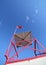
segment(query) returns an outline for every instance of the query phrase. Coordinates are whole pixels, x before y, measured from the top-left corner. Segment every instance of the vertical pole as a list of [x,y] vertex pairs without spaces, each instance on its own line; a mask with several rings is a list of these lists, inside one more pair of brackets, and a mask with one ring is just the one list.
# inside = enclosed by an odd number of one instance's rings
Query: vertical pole
[[[36,48],[36,39],[34,39],[34,49],[37,49]],[[37,57],[36,50],[34,50],[35,57],[36,55]]]
[[11,42],[12,46],[13,46],[17,56],[18,58],[18,53],[15,46],[14,42]]
[[[12,48],[11,46],[11,43],[14,48],[14,49],[18,58],[18,52],[17,51],[14,43],[12,43],[13,39],[15,38],[13,36],[14,36],[14,34],[16,33],[17,29],[20,29],[23,28],[23,26],[18,26],[16,27],[15,31],[11,39],[10,44],[9,46],[8,49],[10,49],[10,51],[7,51],[7,53],[5,54],[5,57],[6,57],[6,63],[8,59],[8,57],[10,53]],[[5,63],[5,65],[7,64]],[[7,53],[9,53],[7,54]]]
[[4,65],[6,65],[6,63],[8,59],[7,55],[5,55],[6,59],[6,60]]

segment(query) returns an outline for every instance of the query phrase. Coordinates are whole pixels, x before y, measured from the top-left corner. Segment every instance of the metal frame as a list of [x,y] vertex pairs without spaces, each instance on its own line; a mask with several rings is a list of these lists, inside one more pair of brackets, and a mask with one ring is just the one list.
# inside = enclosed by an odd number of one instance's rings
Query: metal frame
[[[14,42],[13,41],[12,39],[9,47],[6,51],[5,58],[6,56],[6,63],[4,64],[9,63],[11,63],[16,61],[17,62],[21,60],[18,60],[19,53],[23,51],[24,49],[28,48],[29,50],[33,50],[34,51],[34,55],[36,55],[32,57],[35,58],[46,56],[46,48],[35,38],[33,38],[32,41],[32,42],[31,42],[24,40],[17,42],[18,43],[23,42],[24,41],[29,43],[28,45],[24,46],[22,46],[21,50],[17,51],[17,49],[15,48],[17,48]],[[13,47],[15,51],[15,54],[11,57],[9,57],[10,53],[12,50]],[[34,47],[33,48],[29,48],[29,44],[31,44],[33,41]],[[41,50],[37,49],[37,44],[43,48],[43,50]],[[41,53],[39,54],[38,56],[37,51]],[[14,59],[15,55],[17,58],[18,59]],[[28,57],[27,60],[33,59],[31,58],[29,59]],[[21,29],[21,26],[20,27]],[[18,28],[18,27],[17,26],[17,28]],[[25,60],[26,60],[26,59],[25,58]]]
[[19,62],[28,61],[39,58],[46,57],[46,53],[43,57],[43,54],[42,56],[38,55],[40,56],[35,56],[31,58],[21,59],[23,60],[17,60],[10,62],[6,62],[6,64],[16,63]]

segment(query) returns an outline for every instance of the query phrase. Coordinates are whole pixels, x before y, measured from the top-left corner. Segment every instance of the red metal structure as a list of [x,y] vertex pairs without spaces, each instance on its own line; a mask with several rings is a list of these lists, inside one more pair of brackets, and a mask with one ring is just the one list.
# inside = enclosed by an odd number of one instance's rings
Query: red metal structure
[[[12,62],[16,60],[18,60],[19,54],[21,52],[27,48],[31,51],[32,49],[34,53],[34,56],[32,57],[42,56],[46,55],[46,48],[42,45],[43,44],[39,42],[36,38],[32,38],[32,33],[31,32],[27,32],[19,33],[17,35],[16,31],[13,35],[12,40],[11,38],[11,42],[7,50],[6,51],[5,58],[6,56],[6,64],[8,62]],[[15,52],[10,58],[10,54],[12,50],[13,47]],[[23,27],[24,26],[22,26],[18,26],[15,28],[20,29],[20,32]],[[41,49],[37,48],[37,45],[41,47],[42,49],[43,47],[43,50],[39,50]],[[33,43],[33,47],[31,48],[28,46],[32,46]],[[18,48],[22,48],[19,50],[18,52]],[[40,53],[37,53],[38,52]],[[28,59],[29,59],[29,58],[28,57]]]

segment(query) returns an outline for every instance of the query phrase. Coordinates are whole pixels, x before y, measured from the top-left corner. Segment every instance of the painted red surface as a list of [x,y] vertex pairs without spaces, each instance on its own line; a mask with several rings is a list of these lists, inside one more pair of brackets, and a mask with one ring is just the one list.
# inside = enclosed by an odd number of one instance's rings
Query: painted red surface
[[8,64],[18,62],[28,61],[39,58],[46,57],[46,53],[45,55],[43,55],[39,56],[41,55],[30,58],[28,58],[20,60],[16,60],[11,62],[6,62],[6,64]]

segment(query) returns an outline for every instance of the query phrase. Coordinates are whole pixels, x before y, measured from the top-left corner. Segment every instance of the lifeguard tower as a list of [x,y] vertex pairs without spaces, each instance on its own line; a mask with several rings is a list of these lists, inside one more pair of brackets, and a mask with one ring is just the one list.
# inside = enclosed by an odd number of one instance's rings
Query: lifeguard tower
[[[18,32],[17,34],[16,32],[13,34],[13,36],[11,40],[10,44],[7,50],[6,51],[5,57],[6,57],[6,62],[5,65],[46,65],[46,48],[42,45],[42,43],[39,42],[36,38],[32,37],[32,32],[31,31],[22,32],[20,33]],[[32,57],[30,56],[30,58],[25,58],[25,57],[22,59],[17,57],[19,57],[19,53],[21,57],[21,54],[20,53],[22,53],[25,49],[29,49],[30,50],[29,52],[27,51],[29,54],[32,49],[34,55]],[[17,26],[16,29],[19,29],[21,31],[22,28],[23,28],[23,26]],[[23,54],[24,56],[26,55],[25,53]],[[41,48],[38,48],[40,46]],[[12,50],[12,49],[14,49]],[[15,52],[13,53],[13,52]],[[32,46],[32,47],[31,46]],[[42,49],[41,49],[42,48]],[[12,52],[12,53],[11,53]],[[28,55],[28,54],[27,55]]]

